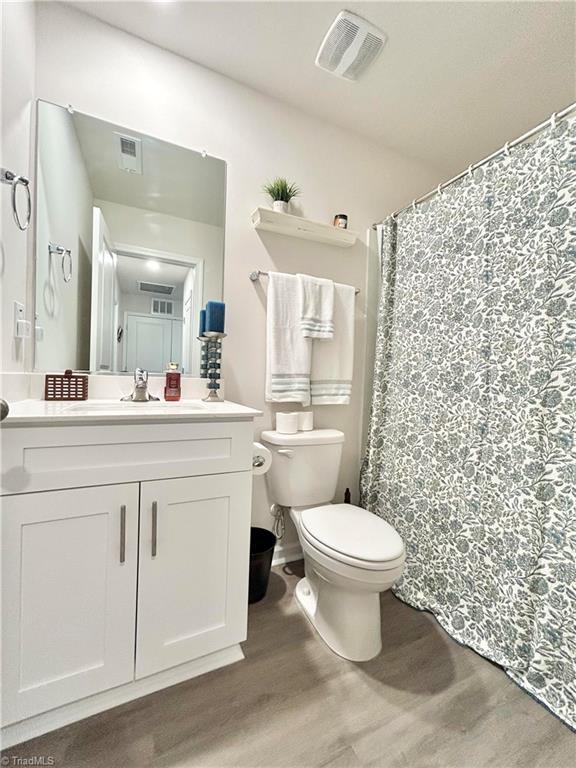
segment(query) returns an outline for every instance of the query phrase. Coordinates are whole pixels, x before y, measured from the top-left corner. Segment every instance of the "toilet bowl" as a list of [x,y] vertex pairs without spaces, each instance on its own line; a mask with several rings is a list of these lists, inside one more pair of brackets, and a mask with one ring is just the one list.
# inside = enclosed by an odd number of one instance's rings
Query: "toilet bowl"
[[272,452],[273,460],[267,478],[274,502],[289,508],[304,555],[305,576],[296,587],[296,600],[320,636],[334,652],[351,661],[366,661],[378,655],[382,647],[379,594],[392,586],[402,574],[405,556],[402,539],[391,525],[371,513],[354,505],[325,503],[334,497],[339,469],[344,435],[337,430],[313,430],[309,432],[289,435],[268,431],[262,433],[261,439]]

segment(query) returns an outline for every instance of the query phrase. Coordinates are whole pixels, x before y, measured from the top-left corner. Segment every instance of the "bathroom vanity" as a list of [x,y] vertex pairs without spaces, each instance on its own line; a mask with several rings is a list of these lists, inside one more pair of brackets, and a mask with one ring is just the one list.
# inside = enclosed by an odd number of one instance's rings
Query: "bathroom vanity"
[[[253,419],[259,412],[233,403],[200,401],[206,391],[197,329],[202,305],[223,299],[226,161],[56,104],[37,102],[34,258],[33,359],[27,390],[31,399],[13,403],[0,431],[2,446],[2,745],[14,744],[97,712],[243,658],[239,643],[246,638],[252,471]],[[40,401],[44,375],[68,369],[90,374],[90,394],[110,398],[71,402]],[[149,370],[155,397],[163,395],[165,371],[179,370],[185,400],[177,402],[119,402],[130,393],[133,369]],[[211,359],[220,367],[220,350]]]
[[228,402],[208,404],[200,401],[138,404],[88,401],[81,403],[50,403],[30,400],[15,404],[1,428],[3,467],[2,479],[3,727],[3,745],[16,743],[89,715],[243,658],[239,643],[246,638],[252,466],[253,419],[260,412]]

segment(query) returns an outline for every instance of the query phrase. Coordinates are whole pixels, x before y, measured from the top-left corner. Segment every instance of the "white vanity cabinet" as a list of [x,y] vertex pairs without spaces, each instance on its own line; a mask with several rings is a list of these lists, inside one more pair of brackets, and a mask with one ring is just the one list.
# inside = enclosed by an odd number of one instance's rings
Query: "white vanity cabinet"
[[253,410],[246,408],[244,420],[224,420],[120,425],[55,423],[51,426],[2,427],[2,706],[3,743],[15,743],[139,696],[243,658],[239,643],[246,638],[252,471]]
[[141,490],[140,547],[138,593],[138,623],[136,649],[136,677],[140,678],[245,640],[247,607],[246,591],[249,550],[250,509],[246,503],[251,491],[250,473],[228,474],[142,483]]
[[3,722],[13,722],[129,681],[133,679],[134,634],[136,600],[139,484],[128,484],[5,497],[2,501],[2,620]]

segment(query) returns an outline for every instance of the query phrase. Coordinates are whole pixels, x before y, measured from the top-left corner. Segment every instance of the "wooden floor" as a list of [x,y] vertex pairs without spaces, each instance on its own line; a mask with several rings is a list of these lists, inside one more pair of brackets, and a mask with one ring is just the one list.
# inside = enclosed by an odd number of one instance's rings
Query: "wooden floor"
[[12,758],[52,757],[55,765],[67,768],[223,767],[324,766],[332,768],[367,766],[418,768],[573,768],[576,764],[576,735],[509,680],[502,670],[451,640],[430,615],[413,610],[388,593],[383,596],[383,651],[379,657],[365,665],[348,662],[334,655],[316,635],[295,604],[291,593],[302,574],[299,562],[274,570],[267,599],[250,608],[249,637],[244,646],[246,660],[85,720],[6,751],[1,765],[18,765]]

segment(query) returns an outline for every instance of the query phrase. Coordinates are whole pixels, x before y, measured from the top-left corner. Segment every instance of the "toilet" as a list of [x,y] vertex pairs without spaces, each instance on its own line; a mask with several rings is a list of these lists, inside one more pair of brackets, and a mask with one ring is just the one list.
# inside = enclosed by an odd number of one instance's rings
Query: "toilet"
[[382,647],[379,594],[392,586],[402,574],[405,557],[403,541],[394,528],[382,519],[362,508],[349,504],[331,504],[335,494],[345,436],[341,431],[333,429],[320,429],[284,435],[276,431],[262,431],[261,440],[272,453],[273,461],[266,477],[274,503],[289,508],[304,555],[305,577],[296,586],[296,600],[320,636],[336,654],[353,661],[366,661],[377,656]]

